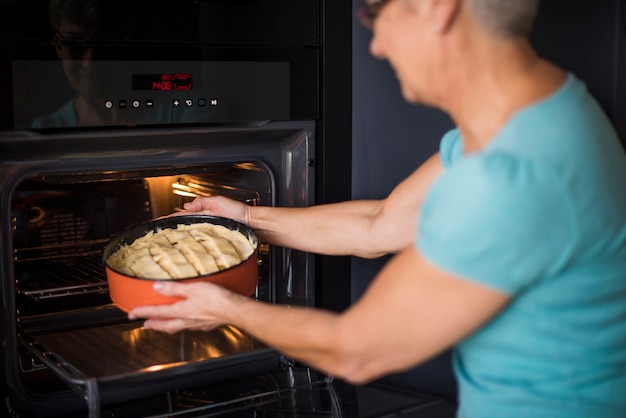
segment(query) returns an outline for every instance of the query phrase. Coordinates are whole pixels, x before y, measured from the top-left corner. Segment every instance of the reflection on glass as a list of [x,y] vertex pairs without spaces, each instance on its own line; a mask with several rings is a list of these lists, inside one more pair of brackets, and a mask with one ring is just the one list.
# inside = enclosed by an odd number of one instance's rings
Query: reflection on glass
[[105,40],[124,39],[128,34],[128,26],[118,20],[110,6],[119,6],[119,2],[110,2],[99,0],[50,0],[49,5],[49,20],[53,36],[52,44],[61,63],[65,76],[75,95],[64,105],[50,114],[36,118],[33,122],[33,128],[127,124],[119,108],[108,109],[103,105],[107,98],[107,88],[115,81],[108,79],[114,72],[108,70],[106,65],[94,65],[98,52],[97,42]]
[[[51,128],[85,126],[132,126],[140,124],[157,124],[201,122],[202,114],[189,97],[186,107],[182,97],[180,109],[173,107],[170,100],[154,100],[150,97],[128,97],[133,91],[131,78],[133,71],[131,62],[124,57],[132,37],[133,25],[131,20],[134,15],[129,3],[118,0],[50,0],[48,8],[49,21],[52,34],[51,45],[55,51],[73,95],[65,104],[48,114],[36,117],[32,123],[31,128]],[[192,73],[174,73],[177,90],[191,90]]]

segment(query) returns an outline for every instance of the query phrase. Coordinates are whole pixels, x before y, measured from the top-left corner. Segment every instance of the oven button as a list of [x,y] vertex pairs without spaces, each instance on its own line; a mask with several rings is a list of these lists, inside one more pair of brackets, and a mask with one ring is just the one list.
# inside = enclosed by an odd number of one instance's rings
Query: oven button
[[127,108],[127,101],[125,100],[119,100],[119,107],[120,109],[124,109]]
[[113,108],[113,102],[111,100],[107,100],[104,105],[106,109],[110,109]]
[[135,108],[139,108],[140,106],[140,101],[138,100],[133,100],[132,103],[132,107]]
[[173,102],[173,107],[180,107],[180,101],[178,99],[174,99]]
[[146,102],[146,107],[148,108],[152,108],[154,105],[154,103],[152,99],[147,99]]
[[185,104],[188,108],[189,107],[193,106],[193,100],[191,99],[187,99],[185,100]]
[[204,98],[200,98],[199,100],[198,98],[198,106],[205,106],[206,104],[206,100]]

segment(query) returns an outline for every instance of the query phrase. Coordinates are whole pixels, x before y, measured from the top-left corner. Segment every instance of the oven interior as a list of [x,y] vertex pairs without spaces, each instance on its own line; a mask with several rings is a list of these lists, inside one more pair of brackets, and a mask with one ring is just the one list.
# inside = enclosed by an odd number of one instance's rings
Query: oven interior
[[[154,378],[161,372],[185,364],[191,369],[204,369],[200,379],[205,383],[211,379],[209,368],[216,370],[214,379],[223,379],[226,367],[229,379],[237,375],[235,364],[245,363],[249,373],[276,367],[276,357],[260,343],[233,327],[224,327],[209,333],[187,332],[171,335],[145,330],[139,322],[130,322],[110,301],[101,250],[111,235],[140,222],[181,210],[183,203],[199,196],[224,195],[252,205],[266,205],[273,201],[271,177],[258,165],[250,161],[231,164],[213,164],[196,170],[189,168],[182,174],[161,173],[157,176],[132,178],[131,173],[125,174],[130,178],[68,183],[64,176],[41,176],[24,179],[16,189],[11,200],[11,211],[17,323],[20,331],[19,361],[22,378],[32,392],[48,392],[56,385],[60,388],[68,384],[97,404],[111,402],[102,395],[108,386],[113,387],[115,401],[137,397],[181,383],[170,380],[166,385]],[[272,293],[270,248],[262,243],[259,253],[259,284],[254,297],[270,302]],[[98,380],[98,388],[89,386],[94,377]],[[194,379],[187,376],[186,383],[193,384]],[[239,357],[233,364],[232,355]],[[143,385],[136,384],[145,377]]]
[[[71,134],[43,135],[34,141],[41,153],[31,154],[32,146],[17,138],[0,173],[3,179],[4,212],[3,268],[10,281],[3,282],[6,316],[4,354],[8,380],[29,413],[45,415],[61,404],[61,414],[87,410],[96,417],[104,407],[167,393],[276,372],[295,364],[237,328],[225,326],[210,332],[185,331],[172,335],[145,330],[141,321],[131,321],[110,300],[102,255],[105,244],[115,234],[138,223],[181,211],[184,203],[202,196],[222,195],[250,205],[307,205],[312,204],[313,180],[311,160],[314,141],[310,125],[300,123],[296,128],[291,124],[261,128],[220,128],[162,131],[158,134],[143,132],[131,138],[126,131],[106,136],[107,152],[91,145],[100,139]],[[313,305],[313,255],[259,243],[259,281],[253,297],[264,302]]]
[[[108,289],[102,266],[102,247],[113,234],[144,221],[182,210],[183,204],[201,196],[224,195],[252,205],[268,205],[272,200],[270,179],[257,164],[243,162],[234,164],[217,164],[202,168],[202,172],[188,174],[68,183],[65,177],[45,176],[25,179],[17,188],[11,200],[11,228],[13,232],[13,256],[20,317],[64,309],[74,309],[85,304],[92,305],[95,298],[107,302]],[[261,290],[268,285],[268,245],[264,244],[260,246]]]

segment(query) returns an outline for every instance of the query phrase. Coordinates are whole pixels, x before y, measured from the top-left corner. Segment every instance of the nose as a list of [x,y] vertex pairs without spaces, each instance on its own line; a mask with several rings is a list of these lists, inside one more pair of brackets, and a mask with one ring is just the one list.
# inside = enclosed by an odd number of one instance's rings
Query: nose
[[82,60],[85,61],[89,61],[93,59],[93,49],[91,46],[87,46],[84,51],[82,56]]
[[369,45],[369,49],[372,56],[379,59],[383,59],[384,57],[383,51],[380,42],[379,38],[377,37],[375,32],[372,32],[372,37]]
[[91,68],[94,58],[94,51],[92,47],[86,47],[86,48],[82,54],[79,59],[80,60],[80,64],[83,69]]
[[92,48],[87,48],[80,57],[77,57],[76,60],[77,64],[82,72],[83,75],[90,74],[94,66],[93,56],[93,52]]

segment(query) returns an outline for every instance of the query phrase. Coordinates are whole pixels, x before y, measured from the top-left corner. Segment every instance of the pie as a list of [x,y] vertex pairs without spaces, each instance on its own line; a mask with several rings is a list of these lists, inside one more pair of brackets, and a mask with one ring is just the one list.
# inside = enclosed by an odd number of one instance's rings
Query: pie
[[236,265],[250,257],[255,250],[253,241],[240,232],[206,222],[193,224],[180,224],[175,228],[168,228],[150,232],[144,236],[137,239],[130,245],[124,245],[107,259],[107,263],[110,267],[123,274],[136,277],[155,279],[181,279],[201,276],[217,272]]

